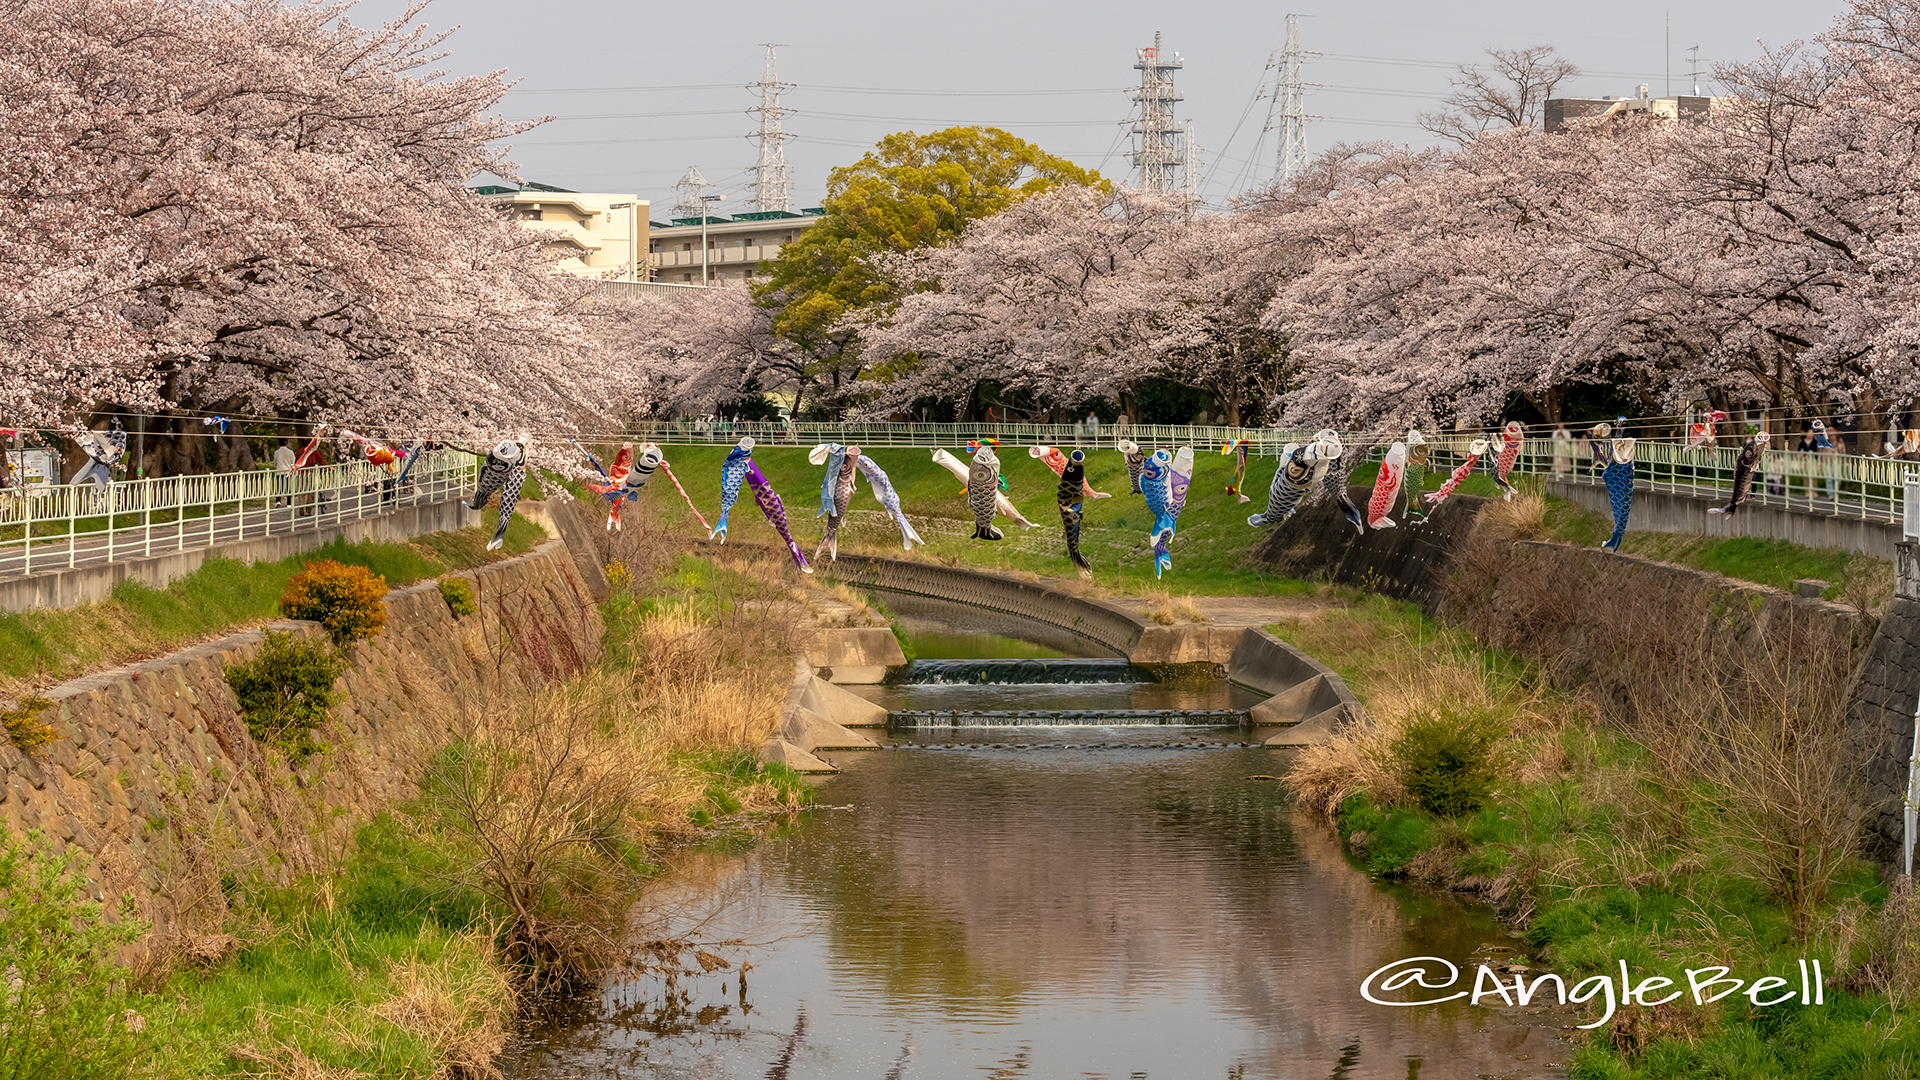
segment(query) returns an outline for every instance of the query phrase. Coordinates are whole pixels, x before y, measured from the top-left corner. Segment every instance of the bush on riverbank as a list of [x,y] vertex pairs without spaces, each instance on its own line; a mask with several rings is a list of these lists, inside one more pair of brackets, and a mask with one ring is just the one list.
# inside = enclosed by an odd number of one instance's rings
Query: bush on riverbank
[[[1860,757],[1840,736],[1835,665],[1763,651],[1753,656],[1709,649],[1682,677],[1644,681],[1630,707],[1634,727],[1602,721],[1596,708],[1552,688],[1529,666],[1477,647],[1463,632],[1434,624],[1412,606],[1366,596],[1319,617],[1271,629],[1339,670],[1368,709],[1369,723],[1325,745],[1298,750],[1289,777],[1304,804],[1330,817],[1356,859],[1371,871],[1477,892],[1525,930],[1526,941],[1552,971],[1575,977],[1613,972],[1624,959],[1637,974],[1668,976],[1684,987],[1683,968],[1727,964],[1741,977],[1780,976],[1797,989],[1799,959],[1824,958],[1827,1005],[1752,1008],[1740,994],[1710,1006],[1625,1007],[1580,1050],[1572,1075],[1583,1078],[1898,1076],[1920,1053],[1920,1033],[1904,1014],[1920,981],[1920,952],[1911,945],[1920,917],[1908,901],[1889,903],[1874,868],[1853,858],[1859,807],[1849,796]],[[1514,720],[1504,745],[1512,765],[1479,811],[1455,819],[1420,808],[1396,767],[1395,743],[1419,709],[1434,699],[1460,699]]]

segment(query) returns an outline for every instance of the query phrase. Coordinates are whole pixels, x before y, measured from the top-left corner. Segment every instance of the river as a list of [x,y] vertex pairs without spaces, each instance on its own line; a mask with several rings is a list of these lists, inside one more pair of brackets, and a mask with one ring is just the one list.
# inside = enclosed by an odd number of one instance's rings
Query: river
[[[1559,1037],[1566,1015],[1452,1004],[1393,1009],[1364,1001],[1358,987],[1370,971],[1403,957],[1440,956],[1459,964],[1519,946],[1487,911],[1454,898],[1378,883],[1348,863],[1326,826],[1295,809],[1274,777],[1285,761],[1239,727],[1155,723],[933,724],[888,735],[889,749],[832,755],[843,771],[821,785],[822,807],[753,846],[689,854],[670,898],[714,912],[706,936],[745,938],[750,969],[682,979],[670,993],[654,983],[613,983],[546,1020],[516,1049],[508,1075],[529,1080],[608,1078],[1149,1078],[1445,1078],[1562,1076],[1571,1050]],[[910,684],[859,688],[893,710],[1243,709],[1259,696],[1221,682],[1142,684],[1112,660],[1091,685],[1024,681],[983,685],[962,666],[930,664]],[[923,626],[911,639],[920,660],[1000,655],[1044,663],[1056,650]]]

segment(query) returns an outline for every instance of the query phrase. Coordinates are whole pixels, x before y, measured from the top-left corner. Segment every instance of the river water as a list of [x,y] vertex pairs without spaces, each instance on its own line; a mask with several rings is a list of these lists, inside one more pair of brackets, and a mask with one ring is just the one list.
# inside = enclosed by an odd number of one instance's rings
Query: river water
[[[679,982],[671,993],[652,983],[611,983],[533,1032],[516,1053],[508,1075],[526,1078],[1052,1078],[1526,1078],[1564,1075],[1563,1016],[1464,1004],[1392,1009],[1364,1001],[1358,986],[1372,970],[1403,957],[1438,956],[1459,964],[1518,945],[1483,908],[1375,882],[1349,864],[1325,825],[1296,810],[1273,778],[1285,761],[1237,726],[1075,723],[1071,709],[1243,709],[1260,697],[1224,683],[1142,684],[1109,667],[1105,682],[1069,686],[1029,681],[983,685],[961,665],[932,665],[909,685],[859,688],[891,709],[993,711],[1070,710],[1059,724],[948,723],[892,732],[885,750],[833,755],[843,771],[821,785],[821,809],[743,851],[701,851],[684,860],[675,897],[714,914],[704,935],[749,940],[746,983],[731,969]],[[943,643],[915,634],[919,657],[1020,651],[967,636]]]

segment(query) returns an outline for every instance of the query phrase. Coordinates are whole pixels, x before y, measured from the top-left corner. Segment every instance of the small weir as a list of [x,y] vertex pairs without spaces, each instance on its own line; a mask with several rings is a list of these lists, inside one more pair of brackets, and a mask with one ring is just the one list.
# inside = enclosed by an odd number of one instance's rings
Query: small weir
[[1245,724],[1247,713],[1237,710],[1105,709],[1077,710],[895,710],[889,712],[889,727],[898,728],[1101,725],[1107,726],[1189,725],[1224,726]]
[[1152,683],[1158,681],[1149,669],[1129,663],[1126,659],[952,659],[916,660],[889,673],[888,685],[954,685],[979,686],[996,685]]

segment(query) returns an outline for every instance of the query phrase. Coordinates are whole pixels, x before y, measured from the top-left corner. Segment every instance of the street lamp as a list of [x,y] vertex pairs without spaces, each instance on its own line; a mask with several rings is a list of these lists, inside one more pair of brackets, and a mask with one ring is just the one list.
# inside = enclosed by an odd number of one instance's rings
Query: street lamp
[[709,284],[710,249],[708,245],[707,226],[711,203],[724,201],[727,196],[716,194],[701,194],[696,197],[701,203],[702,246],[703,250],[702,271],[702,286]]
[[624,208],[629,209],[629,241],[628,280],[637,282],[637,200],[609,204],[609,210]]

